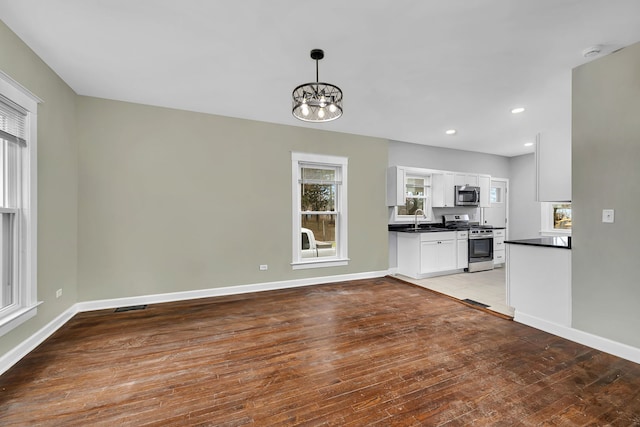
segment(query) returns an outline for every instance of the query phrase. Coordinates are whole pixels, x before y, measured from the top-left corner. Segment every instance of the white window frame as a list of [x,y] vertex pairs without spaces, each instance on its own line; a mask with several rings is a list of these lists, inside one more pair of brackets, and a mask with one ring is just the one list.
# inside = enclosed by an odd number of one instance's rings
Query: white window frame
[[570,229],[554,229],[553,210],[553,205],[558,204],[571,203],[569,202],[541,202],[541,230],[540,234],[543,236],[571,236],[572,230]]
[[[418,220],[424,222],[433,220],[432,209],[432,191],[431,187],[432,173],[425,173],[413,172],[411,169],[407,168],[403,188],[405,203],[407,198],[424,199],[424,207],[423,211],[426,217],[426,219],[422,216],[418,216]],[[408,196],[406,191],[407,181],[412,178],[424,179],[425,183],[424,192],[423,196]],[[393,210],[393,222],[403,223],[404,222],[409,222],[413,223],[415,220],[415,214],[407,215],[398,214],[400,206],[395,206]]]
[[20,147],[17,151],[17,170],[14,177],[20,182],[17,198],[19,205],[15,208],[0,208],[0,214],[13,213],[13,243],[11,247],[11,275],[13,282],[13,303],[0,309],[0,337],[37,314],[37,307],[40,303],[37,299],[37,107],[41,100],[6,74],[0,70],[0,94],[26,112],[25,127],[26,145]]
[[[347,218],[347,199],[348,158],[339,156],[324,155],[298,152],[291,152],[292,166],[292,266],[293,270],[323,267],[331,267],[348,265],[348,254],[347,227],[348,223]],[[301,229],[301,217],[302,213],[300,209],[301,203],[301,165],[311,165],[335,168],[338,175],[336,179],[342,183],[337,185],[335,213],[336,217],[336,255],[331,257],[309,258],[302,258],[300,233]]]

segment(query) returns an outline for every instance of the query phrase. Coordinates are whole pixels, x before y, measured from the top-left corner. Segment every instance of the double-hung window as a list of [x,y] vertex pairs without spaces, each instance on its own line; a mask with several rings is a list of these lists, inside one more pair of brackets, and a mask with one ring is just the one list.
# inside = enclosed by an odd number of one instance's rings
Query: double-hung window
[[39,100],[0,71],[0,287],[0,335],[4,334],[36,314],[37,299],[36,272],[36,143],[37,105]]
[[421,209],[425,213],[429,207],[428,201],[429,177],[416,175],[407,175],[405,185],[405,205],[398,207],[398,216],[413,216],[418,209]]
[[347,252],[347,173],[348,159],[344,157],[293,152],[292,157],[293,245],[293,258],[292,265],[294,269],[344,265],[348,263]]
[[[404,178],[404,188],[403,186],[405,205],[396,206],[393,211],[393,222],[414,221],[417,210],[420,209],[428,220],[432,220],[431,179],[431,174],[421,174],[413,172],[407,172]],[[420,218],[424,218],[421,214]]]

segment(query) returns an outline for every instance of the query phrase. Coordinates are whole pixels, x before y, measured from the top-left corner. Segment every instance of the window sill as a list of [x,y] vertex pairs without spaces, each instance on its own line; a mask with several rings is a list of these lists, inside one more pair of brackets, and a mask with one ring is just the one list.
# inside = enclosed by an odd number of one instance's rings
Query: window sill
[[33,317],[37,314],[37,307],[43,302],[41,301],[29,307],[25,307],[17,309],[16,310],[0,319],[0,336],[1,336],[7,333]]
[[339,259],[331,258],[333,259],[323,260],[314,259],[313,261],[309,261],[293,262],[291,263],[293,270],[305,269],[318,268],[328,267],[345,266],[351,260],[347,258]]

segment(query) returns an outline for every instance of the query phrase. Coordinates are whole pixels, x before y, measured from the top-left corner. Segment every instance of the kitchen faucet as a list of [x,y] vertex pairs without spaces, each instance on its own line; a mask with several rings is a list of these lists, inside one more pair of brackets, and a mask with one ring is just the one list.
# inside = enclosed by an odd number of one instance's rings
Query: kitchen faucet
[[414,229],[417,230],[419,229],[418,217],[418,213],[422,214],[423,218],[425,219],[427,218],[426,215],[422,209],[418,209],[415,211],[414,218]]

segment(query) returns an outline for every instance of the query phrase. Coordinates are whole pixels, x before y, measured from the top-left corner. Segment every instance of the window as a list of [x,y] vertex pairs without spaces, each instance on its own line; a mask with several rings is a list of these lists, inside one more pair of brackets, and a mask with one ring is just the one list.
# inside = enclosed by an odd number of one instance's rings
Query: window
[[0,279],[1,283],[0,300],[0,336],[14,328],[36,314],[37,299],[36,272],[35,256],[36,252],[36,202],[36,144],[37,104],[39,100],[7,76],[0,72]]
[[493,185],[490,189],[490,203],[503,203],[503,188],[499,187],[493,187]]
[[555,235],[570,235],[572,226],[571,203],[543,202],[541,214],[542,220],[542,234]]
[[431,193],[431,175],[427,175],[411,174],[407,173],[404,184],[405,204],[395,208],[393,221],[414,221],[414,217],[417,210],[421,209],[426,216],[428,220],[431,220],[431,203],[430,199]]
[[343,265],[347,265],[347,158],[342,157],[301,153],[292,153],[292,189],[293,211],[293,260],[292,264],[295,269]]
[[552,204],[553,214],[553,230],[571,230],[571,204]]
[[407,175],[405,186],[406,201],[404,206],[398,206],[398,216],[407,215],[413,216],[418,209],[422,209],[425,213],[427,208],[428,186],[428,178],[423,176],[413,176]]

